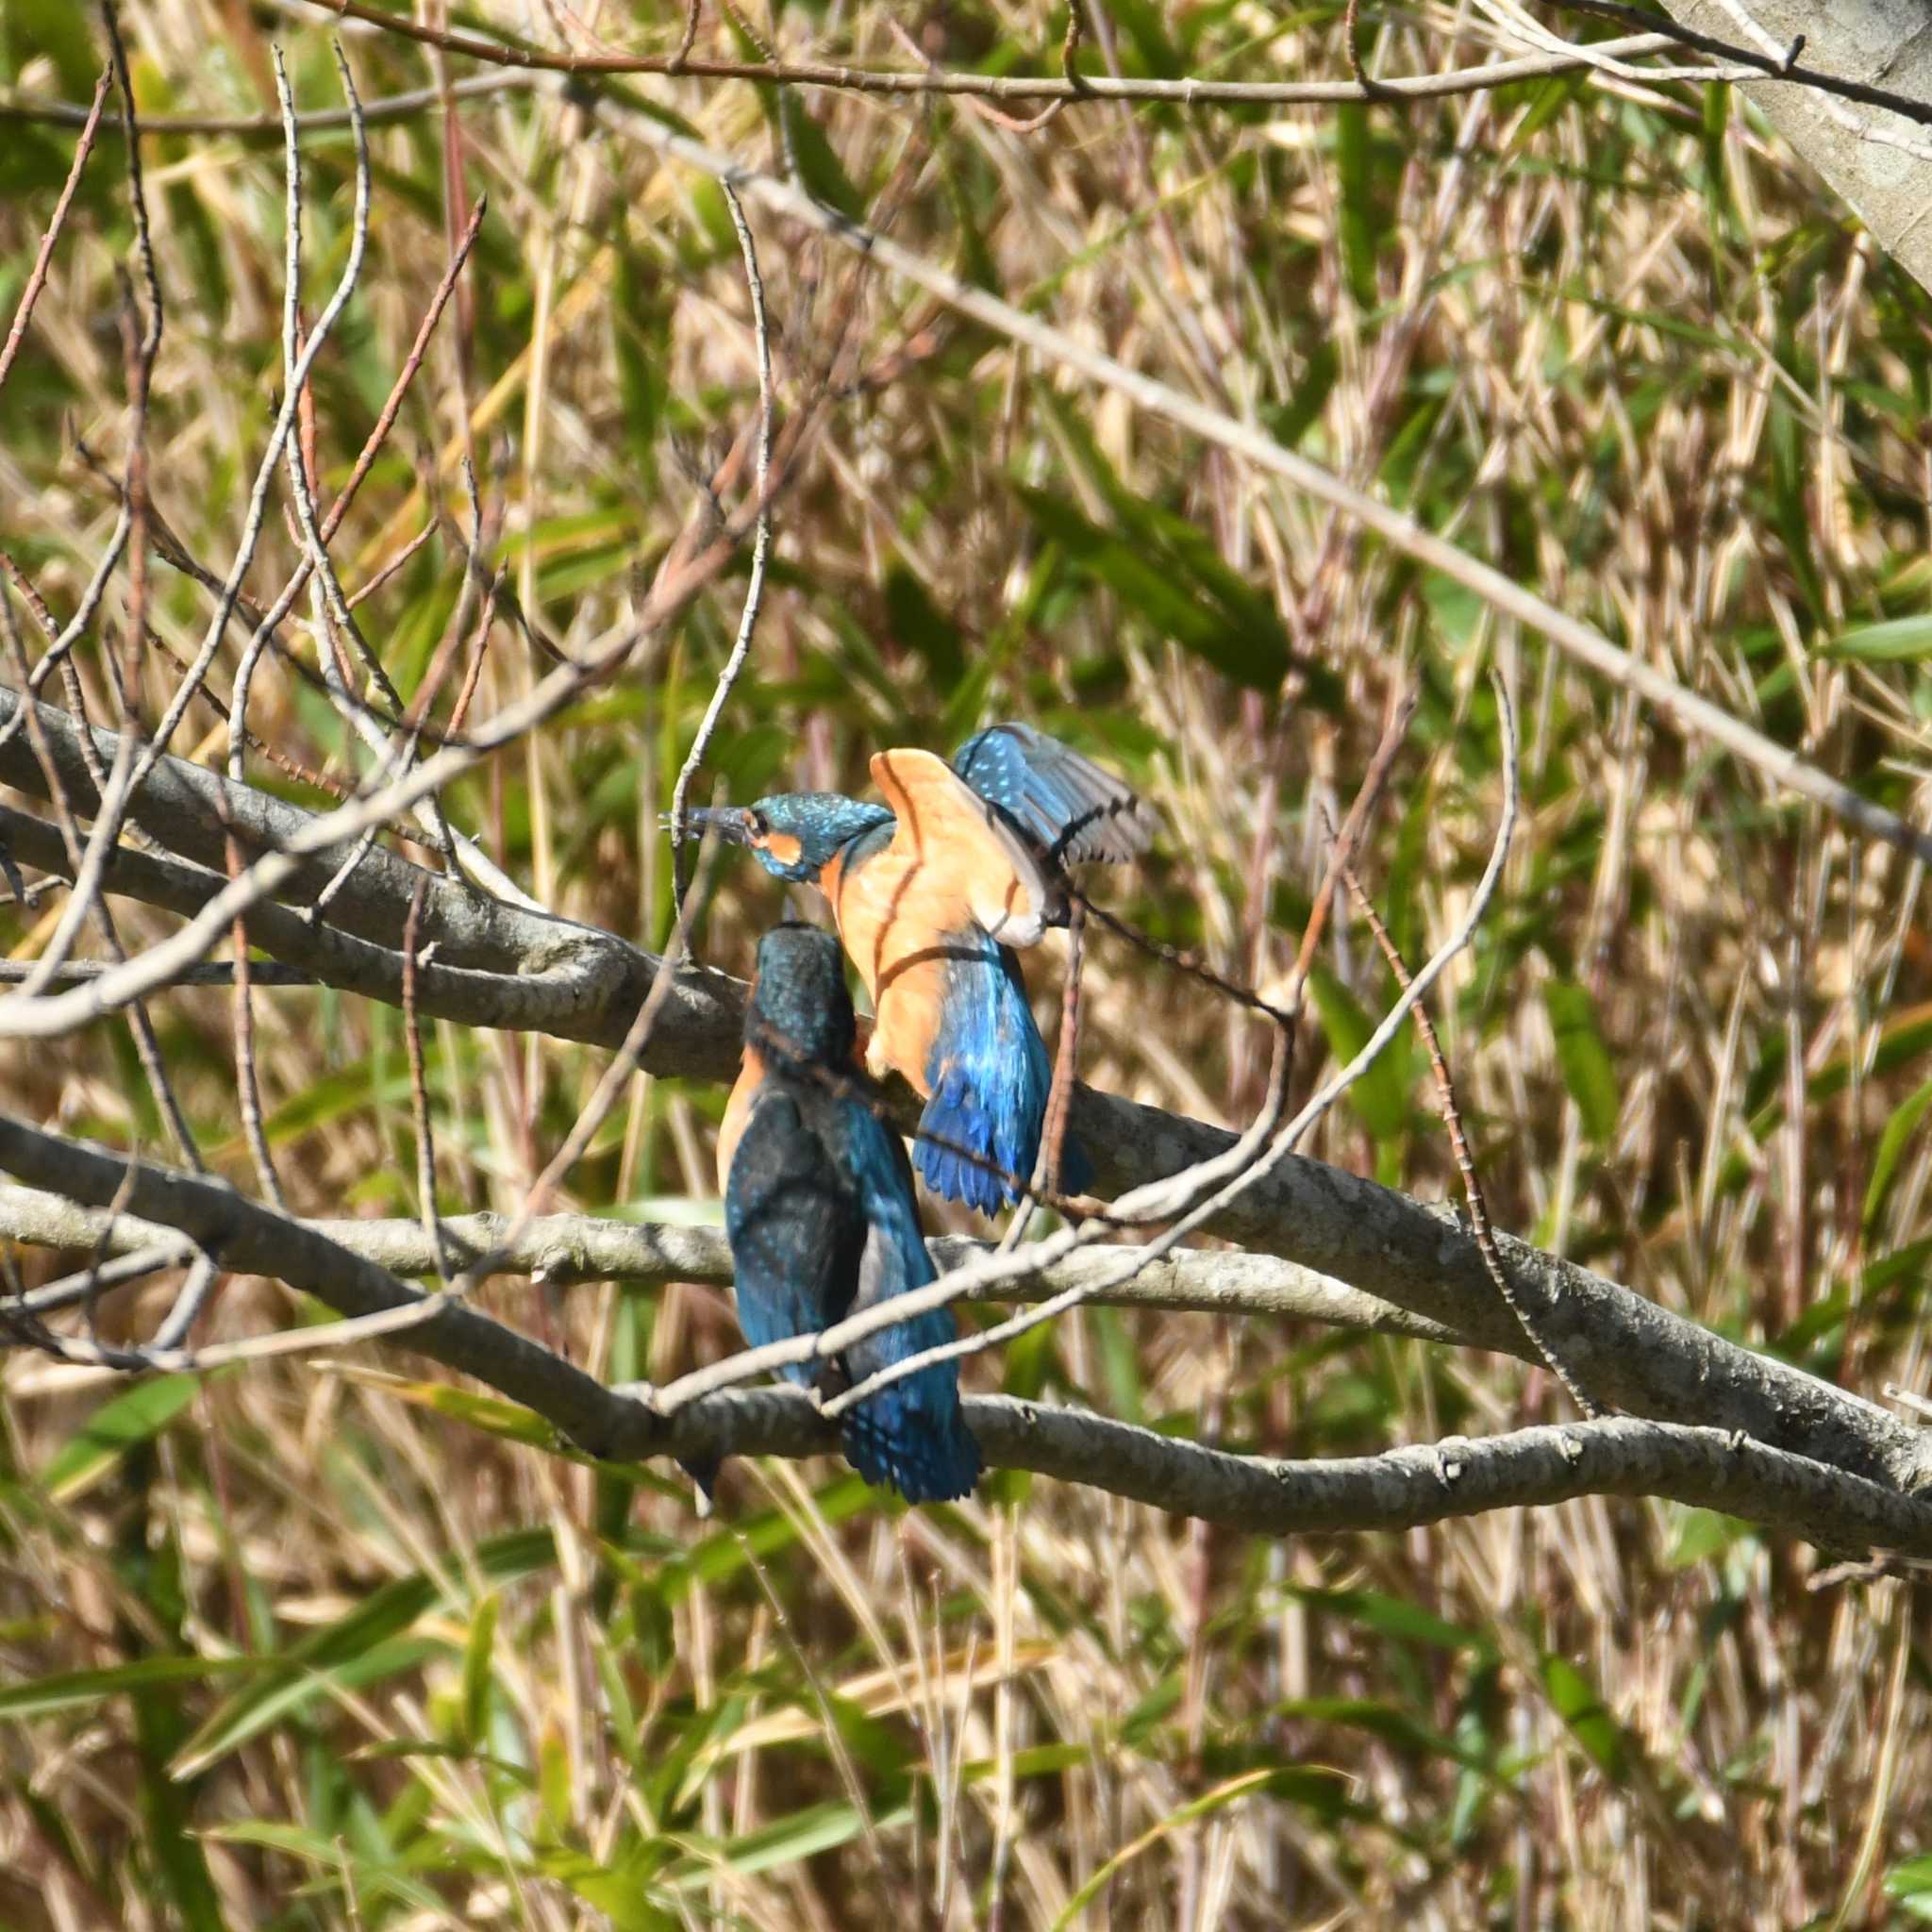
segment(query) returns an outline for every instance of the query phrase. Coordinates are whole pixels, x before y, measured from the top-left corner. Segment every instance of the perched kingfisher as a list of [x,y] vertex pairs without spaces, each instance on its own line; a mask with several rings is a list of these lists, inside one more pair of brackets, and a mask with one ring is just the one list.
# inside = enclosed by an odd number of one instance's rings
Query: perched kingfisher
[[[689,814],[694,835],[708,829],[753,850],[770,874],[823,891],[875,1008],[866,1062],[875,1074],[898,1071],[925,1100],[914,1158],[933,1191],[990,1214],[1017,1199],[1039,1157],[1052,1072],[1014,952],[1066,920],[1065,868],[1081,860],[1129,860],[1148,847],[1152,821],[1146,808],[1124,783],[1059,741],[1024,724],[1007,723],[975,733],[948,763],[924,750],[894,749],[872,758],[870,772],[886,804],[867,804],[834,793],[789,793]],[[1062,1151],[1061,1191],[1082,1192],[1092,1177],[1083,1151],[1071,1140]]]
[[[848,1315],[931,1282],[936,1275],[922,1235],[905,1145],[871,1110],[872,1091],[857,1064],[855,1018],[836,937],[813,925],[785,922],[762,936],[746,1023],[741,1072],[727,1103],[717,1156],[741,1324],[750,1345],[820,1332]],[[969,1495],[981,1467],[978,1446],[962,1421],[955,1359],[930,1365],[880,1391],[841,1418],[842,1444],[850,1462],[871,1482],[888,1484],[914,1504]],[[854,1386],[876,1371],[955,1339],[952,1312],[939,1308],[874,1334],[824,1365],[830,1387]],[[811,1384],[812,1365],[799,1363],[782,1371],[791,1380]]]

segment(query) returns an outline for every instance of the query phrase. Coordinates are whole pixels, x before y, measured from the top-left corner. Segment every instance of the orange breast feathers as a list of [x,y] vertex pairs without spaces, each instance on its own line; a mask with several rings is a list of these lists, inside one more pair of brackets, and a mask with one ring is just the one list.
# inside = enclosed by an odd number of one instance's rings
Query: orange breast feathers
[[821,871],[819,885],[832,906],[842,941],[866,985],[877,1016],[865,1061],[875,1074],[896,1070],[924,1096],[931,1093],[926,1070],[940,1024],[949,959],[984,958],[978,944],[960,945],[960,938],[976,930],[1015,947],[1036,944],[1056,909],[1054,887],[1031,851],[942,759],[922,750],[899,749],[878,754],[871,761],[872,776],[897,821],[891,842],[850,872],[837,857]]
[[748,1121],[753,1103],[766,1076],[764,1063],[755,1050],[747,1046],[744,1050],[741,1072],[727,1100],[717,1143],[717,1174],[720,1196],[725,1192],[732,1160]]
[[836,858],[820,874],[819,885],[832,905],[841,939],[878,1007],[897,980],[921,965],[942,959],[946,939],[974,928],[1015,948],[1037,943],[1057,909],[1055,887],[1023,841],[937,756],[904,748],[876,755],[871,761],[872,775],[897,819],[892,841],[853,872]]
[[1011,826],[942,759],[920,749],[897,749],[875,755],[870,761],[871,775],[897,822],[887,858],[896,857],[924,891],[958,906],[978,929],[1016,949],[1036,944],[1058,911],[1058,893],[1041,862]]

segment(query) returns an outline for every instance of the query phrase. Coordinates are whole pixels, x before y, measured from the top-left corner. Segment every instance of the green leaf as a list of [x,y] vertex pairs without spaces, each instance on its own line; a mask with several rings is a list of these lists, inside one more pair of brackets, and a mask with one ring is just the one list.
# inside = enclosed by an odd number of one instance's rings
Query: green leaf
[[1319,1724],[1331,1724],[1361,1731],[1410,1755],[1441,1757],[1457,1761],[1468,1769],[1486,1774],[1489,1768],[1479,1754],[1471,1754],[1453,1739],[1446,1737],[1389,1701],[1364,1698],[1329,1697],[1286,1700],[1274,1707],[1278,1715]]
[[1624,1782],[1627,1771],[1625,1743],[1621,1725],[1604,1705],[1593,1685],[1578,1667],[1560,1656],[1546,1656],[1542,1668],[1544,1687],[1553,1707],[1589,1757],[1619,1786]]
[[[1406,1057],[1398,1037],[1349,1089],[1346,1099],[1378,1142],[1393,1142],[1407,1127],[1408,1111]],[[1374,1024],[1363,1008],[1329,968],[1318,963],[1311,969],[1310,983],[1323,1030],[1339,1066],[1345,1064],[1362,1050],[1374,1032]]]
[[1124,1421],[1135,1424],[1145,1423],[1146,1415],[1141,1360],[1132,1331],[1119,1309],[1093,1307],[1088,1310],[1107,1387],[1109,1412]]
[[884,592],[887,621],[892,638],[921,658],[941,688],[950,688],[963,674],[966,662],[959,628],[934,605],[924,585],[903,562],[895,559],[887,570]]
[[[1103,501],[1115,527],[1108,529],[1088,519],[1064,491],[1014,485],[1041,531],[1059,544],[1072,563],[1108,588],[1157,634],[1203,658],[1233,681],[1271,692],[1277,689],[1291,660],[1289,639],[1272,602],[1222,557],[1209,538],[1186,518],[1151,502],[1121,481],[1082,420],[1052,390],[1041,385],[1035,392],[1067,458]],[[1326,704],[1330,695],[1311,679],[1311,701]]]
[[1150,0],[1112,0],[1110,9],[1123,27],[1151,76],[1173,78],[1183,72],[1182,59],[1163,25],[1163,10]]
[[1173,1811],[1101,1864],[1077,1890],[1054,1923],[1053,1932],[1061,1932],[1074,1922],[1120,1869],[1172,1832],[1245,1798],[1257,1795],[1272,1787],[1283,1787],[1297,1774],[1271,1769],[1250,1771],[1228,1780]]
[[1306,370],[1284,404],[1261,411],[1273,438],[1287,447],[1294,449],[1320,416],[1340,374],[1340,354],[1333,342],[1324,335],[1309,348]]
[[1338,215],[1339,237],[1344,271],[1355,303],[1364,310],[1375,308],[1377,288],[1376,262],[1377,223],[1373,203],[1372,138],[1367,105],[1357,102],[1338,104],[1334,111],[1339,201]]
[[1932,1079],[1928,1079],[1900,1105],[1888,1119],[1879,1140],[1864,1201],[1862,1222],[1868,1236],[1874,1231],[1897,1174],[1900,1162],[1932,1103]]
[[823,128],[803,107],[794,92],[760,89],[774,97],[774,112],[789,129],[791,152],[800,180],[813,198],[855,222],[863,221],[866,211],[865,198],[851,179]]
[[1584,988],[1572,981],[1553,979],[1543,985],[1543,997],[1555,1038],[1557,1054],[1566,1088],[1577,1105],[1587,1135],[1595,1142],[1607,1143],[1614,1133],[1620,1109],[1619,1090],[1614,1067],[1599,1028],[1593,1001]]
[[55,1501],[66,1502],[88,1491],[134,1448],[152,1440],[183,1411],[201,1385],[199,1376],[173,1374],[145,1380],[102,1406],[62,1446],[41,1474],[41,1485]]
[[65,1709],[89,1707],[114,1696],[160,1685],[200,1682],[212,1677],[250,1673],[265,1667],[259,1659],[245,1657],[205,1657],[169,1655],[144,1658],[128,1664],[21,1680],[0,1686],[0,1717],[14,1719],[32,1718]]
[[193,1795],[166,1775],[165,1761],[189,1726],[173,1689],[149,1686],[134,1694],[139,1757],[140,1800],[145,1837],[162,1892],[173,1908],[168,1921],[192,1932],[224,1932],[225,1919],[204,1849],[189,1830]]
[[1913,1904],[1932,1905],[1932,1855],[1919,1855],[1890,1868],[1884,1875],[1883,1886],[1888,1895]]
[[1871,662],[1907,661],[1932,658],[1932,615],[1921,615],[1874,624],[1846,631],[1818,649],[1818,655],[1831,659]]
[[[445,1649],[430,1641],[403,1643],[393,1641],[444,1598],[446,1579],[420,1572],[381,1586],[347,1615],[310,1633],[280,1657],[253,1658],[265,1679],[244,1689],[216,1709],[179,1752],[170,1771],[177,1778],[193,1776],[335,1684],[360,1685]],[[550,1567],[556,1560],[554,1538],[549,1530],[528,1530],[495,1538],[477,1547],[476,1570],[486,1583],[501,1584]]]
[[1488,1655],[1494,1647],[1483,1633],[1448,1623],[1406,1599],[1382,1592],[1367,1591],[1326,1591],[1306,1586],[1290,1586],[1289,1593],[1314,1610],[1341,1617],[1384,1636],[1451,1651],[1473,1650]]
[[1672,1571],[1700,1567],[1752,1532],[1751,1526],[1735,1518],[1701,1507],[1665,1506],[1673,1523],[1673,1539],[1664,1561]]
[[549,1853],[539,1859],[538,1868],[543,1874],[561,1882],[622,1932],[672,1932],[680,1923],[678,1914],[667,1905],[657,1904],[648,1878],[657,1869],[657,1859],[636,1857],[607,1865],[579,1853]]
[[[682,1891],[706,1884],[719,1865],[745,1876],[799,1861],[855,1840],[864,1829],[864,1819],[850,1803],[829,1801],[796,1811],[718,1847],[712,1858],[679,1865],[666,1883]],[[873,1820],[875,1830],[883,1832],[909,1822],[910,1810],[901,1807]]]
[[446,1918],[446,1904],[432,1889],[389,1861],[358,1856],[339,1839],[300,1825],[268,1821],[239,1821],[205,1828],[196,1835],[204,1840],[273,1851],[315,1867],[321,1881],[341,1886],[364,1906],[375,1900],[391,1900],[430,1921]]
[[501,1602],[498,1592],[491,1591],[476,1605],[465,1651],[462,1680],[462,1738],[472,1747],[483,1744],[488,1735],[494,1641],[498,1625]]

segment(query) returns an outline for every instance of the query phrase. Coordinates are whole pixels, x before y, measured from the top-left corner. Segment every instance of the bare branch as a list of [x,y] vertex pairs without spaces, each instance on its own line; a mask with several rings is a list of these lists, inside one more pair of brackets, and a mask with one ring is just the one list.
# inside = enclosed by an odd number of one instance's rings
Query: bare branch
[[[1430,1060],[1438,1090],[1439,1104],[1464,1186],[1472,1234],[1498,1292],[1519,1321],[1537,1355],[1588,1419],[1601,1412],[1568,1370],[1557,1352],[1537,1327],[1533,1314],[1518,1300],[1494,1244],[1485,1194],[1466,1136],[1448,1063],[1425,1002],[1418,1002],[1412,1010],[1412,1019]],[[1344,877],[1398,985],[1407,985],[1408,971],[1377,909],[1352,868],[1344,867]]]
[[[241,1195],[220,1180],[180,1174],[42,1131],[18,1120],[0,1114],[0,1166],[31,1185],[59,1193],[83,1206],[105,1207],[187,1235],[228,1271],[258,1274],[312,1295],[351,1319],[413,1313],[425,1299],[389,1273],[304,1224]],[[608,1446],[619,1418],[631,1407],[574,1366],[461,1303],[441,1296],[441,1307],[408,1329],[408,1346],[484,1381],[543,1415],[573,1441],[586,1447]]]
[[[1161,101],[1191,108],[1219,103],[1327,104],[1368,101],[1378,96],[1357,81],[1304,82],[1242,82],[1188,78],[1168,80],[1074,74],[1065,59],[1060,76],[991,75],[940,70],[912,73],[828,64],[691,58],[683,50],[671,55],[563,54],[511,46],[410,20],[357,0],[310,0],[319,9],[360,21],[451,53],[517,70],[588,77],[661,74],[893,95],[961,95],[1007,101]],[[1397,98],[1432,98],[1596,65],[1609,45],[1622,56],[1657,51],[1670,43],[1668,36],[1646,32],[1618,42],[1491,63],[1474,69],[1377,81],[1376,91]],[[1696,69],[1680,77],[1700,78]]]
[[[1430,1321],[1273,1256],[1182,1249],[1149,1260],[1124,1282],[1104,1282],[1117,1272],[1122,1250],[1101,1246],[1070,1253],[1043,1274],[1001,1283],[997,1299],[1035,1302],[1073,1286],[1091,1282],[1097,1305],[1224,1316],[1269,1316],[1462,1345],[1473,1340],[1449,1323]],[[678,1282],[728,1286],[734,1275],[729,1247],[722,1229],[699,1225],[628,1223],[578,1214],[552,1214],[524,1220],[494,1211],[441,1218],[442,1248],[460,1267],[474,1272],[488,1257],[494,1274],[533,1276],[551,1288],[608,1281],[653,1288]],[[53,1194],[0,1183],[0,1239],[73,1250],[102,1244],[106,1254],[177,1254],[180,1240],[125,1214],[115,1220]],[[343,1219],[305,1223],[328,1240],[399,1276],[434,1278],[439,1270],[421,1219]],[[945,1235],[929,1242],[939,1265],[955,1269],[998,1249],[970,1238]],[[1517,1336],[1513,1352],[1533,1360],[1526,1343]]]
[[[1729,1431],[1620,1418],[1392,1450],[1372,1457],[1293,1462],[1244,1457],[1088,1414],[992,1396],[966,1399],[964,1415],[990,1466],[1028,1469],[1182,1513],[1272,1535],[1395,1529],[1507,1507],[1541,1506],[1587,1494],[1658,1495],[1746,1516],[1842,1552],[1875,1546],[1932,1556],[1932,1505],[1871,1478]],[[244,1200],[218,1182],[166,1172],[0,1117],[0,1165],[44,1190],[183,1231],[224,1268],[265,1274],[315,1295],[357,1322],[412,1315],[427,1298],[439,1306],[406,1330],[403,1344],[483,1381],[542,1416],[582,1450],[611,1459],[668,1456],[686,1463],[756,1453],[803,1457],[832,1447],[834,1431],[806,1391],[787,1388],[712,1394],[669,1418],[600,1384],[524,1337],[447,1296],[419,1297],[386,1272],[306,1225]],[[172,1359],[149,1350],[142,1366]]]
[[52,258],[97,135],[106,95],[114,75],[111,64],[99,75],[92,104],[88,108],[70,170],[45,230],[0,353],[0,388],[4,385],[16,358],[50,268]]
[[[147,138],[185,135],[228,136],[266,142],[280,141],[284,129],[280,115],[142,115],[136,124],[138,135]],[[0,102],[0,124],[83,126],[89,110],[79,104],[20,96]],[[367,125],[408,119],[441,105],[444,96],[441,88],[424,88],[379,98],[365,105],[362,115]],[[470,100],[526,90],[536,83],[536,76],[500,73],[467,78],[453,84],[447,92],[456,99]],[[303,118],[307,134],[345,129],[352,120],[346,108],[314,110]],[[103,131],[110,135],[122,131],[109,123]]]
[[[755,498],[758,508],[750,576],[737,636],[674,787],[670,817],[674,867],[678,876],[676,896],[681,906],[690,883],[683,855],[689,789],[701,764],[724,707],[748,657],[761,606],[772,527],[768,491],[774,427],[773,377],[765,298],[753,236],[739,197],[729,184],[721,184],[741,249],[752,310],[759,392],[759,414],[755,477]],[[693,0],[686,29],[687,42],[695,30],[698,0]]]

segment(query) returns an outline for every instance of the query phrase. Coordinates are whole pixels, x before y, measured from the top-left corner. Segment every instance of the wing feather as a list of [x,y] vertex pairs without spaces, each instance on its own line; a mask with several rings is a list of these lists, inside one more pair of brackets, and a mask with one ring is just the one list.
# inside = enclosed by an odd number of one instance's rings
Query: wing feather
[[[751,1346],[820,1331],[848,1311],[854,1292],[867,1230],[859,1203],[836,1160],[794,1097],[780,1082],[768,1080],[755,1097],[736,1146],[725,1191],[726,1226],[734,1259],[741,1327]],[[798,1364],[785,1372],[793,1381],[810,1380],[808,1366]]]
[[969,787],[1011,818],[1058,865],[1093,860],[1126,861],[1148,850],[1155,824],[1151,811],[1125,782],[1062,742],[1023,723],[1005,723],[988,727],[965,741],[955,755],[954,769]]

